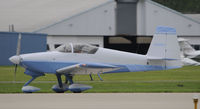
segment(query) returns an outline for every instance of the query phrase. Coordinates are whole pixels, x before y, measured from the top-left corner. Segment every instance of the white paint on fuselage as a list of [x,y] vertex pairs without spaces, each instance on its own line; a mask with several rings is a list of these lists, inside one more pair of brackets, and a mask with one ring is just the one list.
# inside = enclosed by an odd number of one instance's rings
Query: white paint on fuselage
[[103,48],[99,47],[98,51],[94,54],[75,53],[67,53],[55,51],[47,52],[43,52],[26,54],[20,55],[23,61],[37,61],[54,62],[79,62],[77,63],[84,62],[101,63],[119,64],[133,64],[146,65],[147,61],[147,59],[146,55],[142,55],[131,53],[114,50],[108,49]]

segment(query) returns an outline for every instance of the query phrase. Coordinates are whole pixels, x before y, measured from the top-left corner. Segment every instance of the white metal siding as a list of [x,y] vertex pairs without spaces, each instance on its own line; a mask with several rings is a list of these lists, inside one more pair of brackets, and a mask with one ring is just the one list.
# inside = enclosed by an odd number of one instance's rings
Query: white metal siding
[[8,31],[8,26],[12,24],[14,24],[15,28],[16,31],[31,32],[35,31],[41,28],[57,22],[77,14],[79,13],[98,6],[102,4],[104,4],[114,0],[0,0],[0,11],[1,15],[0,22],[0,31]]
[[91,9],[87,11],[71,17],[72,18],[66,19],[60,22],[43,29],[41,31],[37,31],[39,32],[46,33],[50,35],[115,35],[115,11],[116,5],[115,1],[109,1],[111,2],[107,2],[107,3],[95,8]]
[[196,21],[193,20],[187,17],[182,14],[168,8],[158,4],[149,0],[140,0],[139,4],[138,5],[138,12],[137,23],[138,21],[137,28],[138,29],[137,31],[138,35],[153,35],[157,26],[168,26],[176,28],[178,36],[179,35],[191,35],[196,36],[200,35],[200,22]]

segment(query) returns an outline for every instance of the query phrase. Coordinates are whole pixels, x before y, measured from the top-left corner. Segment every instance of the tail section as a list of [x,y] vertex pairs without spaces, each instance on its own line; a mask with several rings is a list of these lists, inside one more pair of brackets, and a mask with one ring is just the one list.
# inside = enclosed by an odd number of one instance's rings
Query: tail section
[[174,28],[166,27],[158,27],[157,26],[155,35],[154,35],[150,46],[147,54],[148,62],[149,65],[162,65],[164,69],[167,69],[178,68],[182,66],[180,55],[180,49],[177,38],[176,31]]
[[187,39],[179,38],[178,39],[179,43],[181,52],[183,56],[187,57],[188,58],[194,58],[198,55],[195,53],[196,51],[189,43]]
[[182,52],[187,53],[195,52],[196,51],[189,43],[187,39],[182,38],[178,38],[178,40],[180,47],[182,51]]

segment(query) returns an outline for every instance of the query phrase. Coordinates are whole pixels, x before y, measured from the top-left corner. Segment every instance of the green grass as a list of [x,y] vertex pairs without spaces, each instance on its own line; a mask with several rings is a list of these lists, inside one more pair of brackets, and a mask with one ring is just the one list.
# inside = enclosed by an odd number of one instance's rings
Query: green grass
[[[107,92],[111,93],[112,92],[150,92],[200,92],[200,67],[198,66],[190,66],[186,67],[182,67],[184,68],[162,71],[138,72],[121,73],[111,74],[103,74],[101,75],[104,81],[100,81],[97,75],[93,75],[94,81],[90,81],[90,79],[88,75],[77,75],[74,77],[74,81],[80,83],[87,84],[93,86],[93,88],[85,92],[88,93],[97,93],[101,92],[102,93]],[[14,67],[8,66],[1,66],[0,69],[0,93],[21,93],[21,87],[22,87],[24,83],[3,83],[3,81],[13,81],[14,76],[13,75]],[[35,80],[36,82],[41,81],[52,81],[55,83],[32,83],[29,85],[35,86],[41,88],[41,92],[40,90],[39,93],[43,93],[47,92],[49,93],[53,92],[51,89],[52,85],[56,84],[56,79],[55,75],[52,75],[48,74],[48,75],[40,77]],[[25,82],[29,80],[31,77],[24,74],[23,75],[24,69],[20,67],[19,67],[17,71],[17,75],[16,80],[21,82]]]

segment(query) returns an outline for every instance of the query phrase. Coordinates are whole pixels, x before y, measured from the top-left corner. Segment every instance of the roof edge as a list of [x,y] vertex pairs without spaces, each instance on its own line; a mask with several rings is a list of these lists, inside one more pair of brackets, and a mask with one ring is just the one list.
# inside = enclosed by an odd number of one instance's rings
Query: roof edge
[[0,31],[1,34],[20,34],[18,33],[24,34],[37,35],[42,35],[47,36],[49,34],[42,33],[38,33],[26,32],[10,32],[4,31]]

